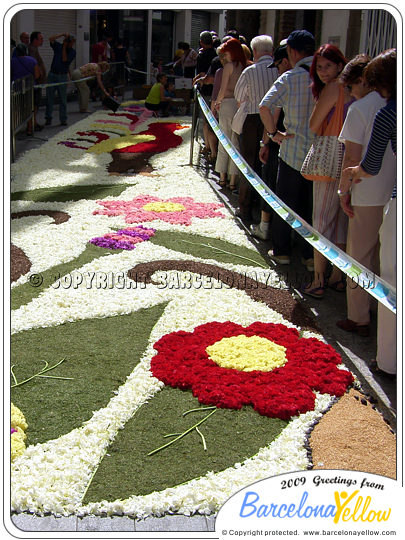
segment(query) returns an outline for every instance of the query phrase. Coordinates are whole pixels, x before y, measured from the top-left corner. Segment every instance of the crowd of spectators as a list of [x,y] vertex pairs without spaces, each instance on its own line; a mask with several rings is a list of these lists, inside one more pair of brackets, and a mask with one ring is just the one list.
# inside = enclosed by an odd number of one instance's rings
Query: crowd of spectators
[[34,130],[39,131],[44,128],[36,120],[39,107],[45,90],[46,103],[45,124],[51,126],[56,93],[58,98],[60,125],[67,125],[67,97],[68,81],[74,81],[78,94],[79,112],[88,112],[88,105],[90,97],[94,101],[115,95],[119,88],[123,87],[125,74],[124,70],[115,69],[111,67],[119,63],[130,66],[132,61],[127,48],[121,39],[113,40],[113,35],[107,32],[101,36],[100,40],[91,47],[90,63],[71,68],[76,55],[75,44],[75,36],[67,32],[52,35],[47,38],[53,51],[53,57],[48,74],[40,51],[46,37],[39,31],[34,31],[29,34],[25,32],[20,33],[20,41],[17,45],[12,39],[11,48],[11,81],[13,82],[28,75],[32,76],[34,83],[34,121],[30,120],[27,125],[27,135],[32,135]]
[[[314,36],[305,29],[294,31],[275,48],[271,36],[262,35],[252,38],[249,47],[236,31],[228,32],[216,48],[211,31],[201,32],[196,74],[194,81],[217,119],[222,131],[251,167],[280,199],[322,235],[371,271],[395,287],[396,275],[396,87],[396,49],[385,51],[373,59],[362,53],[349,61],[335,45],[325,44],[316,49]],[[239,206],[234,213],[246,223],[260,210],[260,223],[249,223],[252,236],[262,240],[271,240],[273,249],[268,252],[275,264],[287,265],[291,263],[292,233],[290,225],[270,208],[239,171],[215,136],[208,122],[204,120],[204,152],[218,174],[218,185],[238,195]],[[335,323],[343,330],[366,338],[370,332],[370,294],[351,279],[346,279],[343,273],[300,236],[296,235],[296,243],[301,248],[301,262],[314,278],[300,289],[303,294],[319,300],[330,291],[347,294],[347,318]],[[396,375],[396,335],[395,315],[383,305],[378,305],[377,358],[371,369],[387,377]],[[336,148],[332,176],[315,176],[305,174],[304,163],[322,139],[325,145],[331,138]],[[250,50],[253,60],[249,62],[246,47]]]

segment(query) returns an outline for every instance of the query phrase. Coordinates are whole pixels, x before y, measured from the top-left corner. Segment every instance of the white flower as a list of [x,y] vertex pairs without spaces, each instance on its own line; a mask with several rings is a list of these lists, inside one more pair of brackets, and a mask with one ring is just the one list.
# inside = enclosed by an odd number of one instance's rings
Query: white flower
[[[69,433],[45,443],[28,446],[24,454],[12,463],[11,509],[18,512],[52,513],[59,516],[73,514],[81,516],[90,514],[127,515],[139,518],[173,512],[209,514],[216,511],[234,492],[259,479],[309,467],[308,458],[303,445],[309,428],[332,401],[329,395],[317,395],[315,410],[293,419],[274,441],[255,455],[218,473],[209,472],[203,477],[163,491],[116,501],[99,501],[83,506],[82,498],[97,468],[117,434],[140,407],[162,389],[163,383],[152,376],[149,367],[155,352],[153,344],[165,334],[179,330],[191,331],[197,326],[210,321],[231,321],[246,326],[256,321],[277,322],[295,326],[263,303],[255,301],[242,290],[227,287],[216,279],[206,280],[203,286],[197,287],[198,275],[191,274],[193,287],[171,286],[179,276],[177,272],[154,273],[155,280],[164,278],[163,285],[140,284],[132,295],[134,282],[126,278],[126,272],[138,264],[161,260],[204,262],[256,278],[262,283],[285,287],[273,270],[250,266],[241,258],[238,264],[220,263],[215,259],[215,249],[210,259],[201,259],[145,241],[132,251],[99,257],[56,282],[31,301],[12,312],[12,333],[34,328],[60,325],[71,321],[128,314],[166,302],[166,307],[151,332],[146,349],[139,362],[123,384],[113,394],[106,406],[94,412],[89,420]],[[140,194],[151,194],[163,199],[175,196],[190,196],[201,202],[218,202],[217,197],[207,182],[188,164],[191,128],[177,130],[186,143],[150,159],[156,176],[109,176],[107,169],[112,155],[90,153],[57,143],[76,140],[78,131],[86,131],[112,118],[107,111],[100,111],[55,136],[39,148],[26,153],[12,165],[12,191],[80,185],[127,183],[128,187],[117,197],[107,199],[130,200]],[[26,253],[32,264],[30,273],[38,273],[73,260],[85,250],[89,239],[125,225],[123,216],[111,217],[93,214],[98,205],[96,200],[45,202],[12,201],[12,212],[39,210],[55,210],[67,213],[71,219],[57,226],[49,216],[24,217],[12,221],[12,242]],[[189,227],[162,222],[143,223],[162,231],[188,232],[193,243],[193,234],[220,239],[239,246],[253,248],[244,232],[237,226],[227,209],[222,208],[224,218],[194,219]],[[125,126],[116,126],[117,134],[128,131],[130,120],[120,117]],[[160,120],[190,125],[190,120],[175,118]],[[28,275],[19,278],[14,287],[26,283]],[[147,123],[136,127],[133,133],[145,131]],[[125,278],[120,282],[114,281],[119,273]],[[321,337],[306,331],[305,336]]]

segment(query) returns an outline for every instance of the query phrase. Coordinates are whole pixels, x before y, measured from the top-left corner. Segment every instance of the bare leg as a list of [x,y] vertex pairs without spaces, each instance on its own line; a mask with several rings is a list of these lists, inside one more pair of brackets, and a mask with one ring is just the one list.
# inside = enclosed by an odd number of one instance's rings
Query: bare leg
[[219,185],[224,186],[226,185],[227,181],[227,174],[225,173],[220,173],[220,178]]
[[237,175],[235,174],[231,174],[230,177],[230,181],[229,188],[232,189],[236,189],[236,183]]
[[208,130],[207,138],[208,140],[208,146],[211,152],[211,159],[216,159],[217,153],[217,147],[218,143],[217,138],[214,132],[209,129]]
[[[344,273],[337,267],[336,266],[332,266],[332,272],[329,278],[329,284],[333,286],[333,285],[338,284],[337,286],[337,290],[345,291],[345,285],[343,281],[344,277]],[[343,251],[347,250],[346,249],[346,245],[344,244],[337,244],[337,246]]]
[[261,223],[269,223],[270,221],[270,213],[267,212],[262,210],[261,213]]

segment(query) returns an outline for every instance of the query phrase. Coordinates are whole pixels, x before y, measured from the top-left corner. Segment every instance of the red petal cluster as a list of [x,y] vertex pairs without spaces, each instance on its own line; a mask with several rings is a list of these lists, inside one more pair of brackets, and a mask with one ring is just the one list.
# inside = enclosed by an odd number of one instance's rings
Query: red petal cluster
[[[157,351],[151,362],[151,370],[154,376],[168,385],[185,390],[189,388],[202,404],[213,405],[222,408],[240,409],[243,405],[252,405],[260,414],[285,420],[313,409],[315,401],[314,390],[341,397],[353,380],[353,376],[350,372],[338,369],[337,365],[341,363],[341,357],[331,346],[322,342],[315,338],[300,338],[297,330],[281,324],[255,322],[246,328],[231,322],[221,323],[213,322],[196,327],[192,333],[181,331],[167,334],[155,343],[154,347]],[[205,348],[224,338],[241,335],[264,337],[286,348],[287,363],[282,367],[277,368],[270,372],[255,371],[247,372],[221,367],[209,358]]]
[[120,153],[160,153],[179,146],[183,141],[182,137],[173,132],[177,130],[188,127],[177,123],[163,122],[157,122],[149,124],[148,129],[139,133],[139,135],[153,135],[157,138],[153,140],[134,144],[135,145],[130,145],[123,148],[113,150],[113,152]]

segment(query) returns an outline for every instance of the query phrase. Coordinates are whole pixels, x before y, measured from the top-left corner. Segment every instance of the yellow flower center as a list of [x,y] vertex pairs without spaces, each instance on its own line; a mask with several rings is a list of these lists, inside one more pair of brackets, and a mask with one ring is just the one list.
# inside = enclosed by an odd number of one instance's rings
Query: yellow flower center
[[152,203],[148,203],[143,206],[143,210],[149,211],[160,212],[180,212],[184,210],[185,210],[185,208],[182,204],[170,202],[150,202]]
[[[110,138],[99,142],[87,149],[87,152],[96,154],[107,153],[140,143],[150,141],[156,138],[152,135],[140,134],[134,135],[125,127],[121,126],[119,129],[125,131],[124,136]],[[115,125],[110,129],[116,129]],[[102,124],[104,128],[106,124]],[[100,128],[100,125],[97,126]]]
[[224,338],[205,349],[210,359],[223,368],[232,368],[247,372],[256,370],[268,372],[278,367],[282,367],[287,361],[285,354],[286,348],[267,339],[257,336],[250,337],[242,335]]

